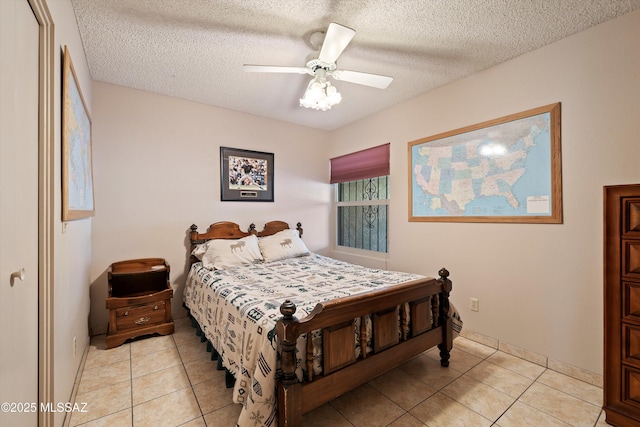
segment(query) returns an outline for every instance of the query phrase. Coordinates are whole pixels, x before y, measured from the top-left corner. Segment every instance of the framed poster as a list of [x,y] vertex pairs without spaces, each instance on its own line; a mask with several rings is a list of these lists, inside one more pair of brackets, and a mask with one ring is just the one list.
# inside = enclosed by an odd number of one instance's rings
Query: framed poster
[[67,47],[65,45],[63,63],[62,150],[62,221],[79,219],[94,216],[95,210],[94,206],[92,160],[91,121]]
[[226,147],[220,147],[221,175],[221,201],[251,201],[274,202],[274,157],[273,153],[245,150]]
[[560,142],[560,102],[433,136],[408,143],[409,171],[409,221],[528,223],[562,223],[561,153]]

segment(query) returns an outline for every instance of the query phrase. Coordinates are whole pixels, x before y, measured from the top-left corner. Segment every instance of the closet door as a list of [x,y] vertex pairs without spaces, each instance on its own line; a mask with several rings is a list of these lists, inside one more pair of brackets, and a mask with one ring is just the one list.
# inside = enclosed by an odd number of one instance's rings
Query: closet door
[[605,326],[604,359],[605,363],[604,382],[604,406],[606,413],[606,422],[616,426],[638,426],[640,422],[640,185],[625,185],[604,187],[604,305]]
[[36,426],[38,422],[38,262],[38,232],[39,80],[39,25],[27,0],[0,0],[0,133],[0,361],[0,401],[3,405],[0,417],[0,426]]

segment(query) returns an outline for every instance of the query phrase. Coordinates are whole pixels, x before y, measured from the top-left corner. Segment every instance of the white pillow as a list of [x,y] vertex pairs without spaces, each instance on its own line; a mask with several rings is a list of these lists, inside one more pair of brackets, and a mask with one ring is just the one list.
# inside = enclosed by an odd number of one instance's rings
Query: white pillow
[[207,240],[207,242],[196,245],[196,247],[192,250],[191,254],[195,256],[198,260],[202,260],[203,257],[206,252],[207,246],[209,242]]
[[270,236],[262,237],[258,239],[259,248],[265,261],[273,261],[288,258],[296,257],[308,254],[309,251],[304,243],[300,238],[297,230],[287,229]]
[[236,266],[250,264],[263,261],[262,256],[258,244],[258,239],[254,234],[240,239],[218,239],[210,240],[207,244],[205,253],[202,258],[203,267],[213,270],[214,269],[220,270]]

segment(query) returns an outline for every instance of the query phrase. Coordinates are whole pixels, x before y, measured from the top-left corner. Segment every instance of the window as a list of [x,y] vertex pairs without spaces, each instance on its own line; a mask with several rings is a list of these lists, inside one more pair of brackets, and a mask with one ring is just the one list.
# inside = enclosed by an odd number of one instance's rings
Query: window
[[389,199],[389,162],[390,144],[379,146],[331,159],[331,183],[336,185],[336,217],[337,245],[346,247],[387,253],[388,243],[388,228],[387,223]]
[[337,190],[337,244],[341,246],[381,252],[387,252],[387,239],[388,229],[387,225],[389,194],[389,176],[381,176],[336,184]]

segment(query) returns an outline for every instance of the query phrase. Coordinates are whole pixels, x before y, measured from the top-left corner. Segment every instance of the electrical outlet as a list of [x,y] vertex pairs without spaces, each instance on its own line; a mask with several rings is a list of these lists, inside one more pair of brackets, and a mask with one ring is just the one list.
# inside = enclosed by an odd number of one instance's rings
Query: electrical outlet
[[75,336],[73,339],[73,356],[75,360],[76,356],[76,351],[77,345],[76,347],[77,339]]
[[476,298],[471,298],[470,303],[470,310],[478,312],[479,310],[479,300]]

